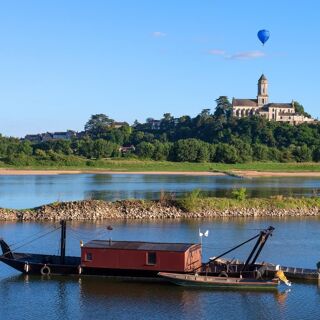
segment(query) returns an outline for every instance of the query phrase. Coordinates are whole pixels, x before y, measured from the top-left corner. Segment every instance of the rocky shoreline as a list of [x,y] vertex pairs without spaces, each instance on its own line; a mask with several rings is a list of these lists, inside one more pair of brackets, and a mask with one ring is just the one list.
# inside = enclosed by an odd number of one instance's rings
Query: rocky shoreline
[[163,219],[182,219],[205,218],[210,218],[265,217],[288,217],[311,216],[320,216],[320,207],[307,207],[287,209],[273,208],[237,208],[220,210],[216,209],[201,209],[190,212],[185,211],[175,204],[165,203],[158,201],[127,200],[111,202],[100,200],[82,200],[84,201],[65,202],[50,204],[31,209],[20,210],[0,208],[0,221],[56,221],[62,219],[80,221],[94,221],[108,219],[144,219],[148,220]]

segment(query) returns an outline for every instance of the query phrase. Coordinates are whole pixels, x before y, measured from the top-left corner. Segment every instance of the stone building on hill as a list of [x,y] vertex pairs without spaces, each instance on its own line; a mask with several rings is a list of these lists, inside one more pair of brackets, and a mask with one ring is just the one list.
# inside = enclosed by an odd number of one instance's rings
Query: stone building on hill
[[313,118],[307,117],[301,114],[296,113],[294,104],[293,100],[291,103],[270,103],[268,93],[268,81],[266,77],[262,74],[258,81],[258,94],[256,99],[241,99],[233,98],[232,103],[232,108],[233,116],[240,118],[256,115],[263,116],[269,120],[294,124],[294,125],[307,122],[312,122],[316,121]]

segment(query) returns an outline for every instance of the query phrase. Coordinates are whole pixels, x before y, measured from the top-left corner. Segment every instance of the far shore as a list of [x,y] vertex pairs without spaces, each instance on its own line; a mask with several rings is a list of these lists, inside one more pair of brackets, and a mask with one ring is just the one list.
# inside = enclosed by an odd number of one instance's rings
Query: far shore
[[320,177],[320,172],[307,171],[289,172],[267,171],[243,170],[231,170],[227,172],[209,171],[121,171],[97,169],[98,170],[70,170],[30,169],[16,169],[0,168],[0,175],[52,175],[75,174],[128,174],[132,175],[136,174],[151,175],[175,175],[198,176],[214,176],[233,175],[239,177],[249,178],[262,177]]
[[193,171],[195,172],[187,171],[122,171],[102,170],[104,169],[98,170],[49,170],[51,169],[46,170],[40,169],[42,170],[36,170],[32,169],[28,170],[24,169],[0,169],[0,175],[51,175],[74,174],[128,174],[132,175],[136,174],[153,175],[178,175],[201,176],[221,176],[226,174],[219,172],[211,172],[207,171],[199,172]]
[[320,172],[307,171],[293,172],[284,172],[264,171],[244,170],[233,170],[232,173],[240,177],[246,177],[250,178],[259,177],[320,177]]

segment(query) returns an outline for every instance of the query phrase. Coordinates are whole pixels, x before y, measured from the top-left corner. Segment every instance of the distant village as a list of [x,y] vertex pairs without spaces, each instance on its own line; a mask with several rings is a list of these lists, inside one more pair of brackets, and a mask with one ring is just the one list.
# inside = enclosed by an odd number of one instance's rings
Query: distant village
[[[298,125],[304,123],[311,123],[317,121],[315,119],[296,112],[294,102],[286,103],[269,103],[268,86],[268,79],[262,74],[258,81],[258,91],[257,98],[242,99],[236,98],[232,98],[232,115],[237,118],[241,118],[255,116],[259,116],[264,117],[270,121],[282,122],[291,124],[292,125]],[[72,130],[68,130],[64,132],[49,132],[37,134],[28,134],[23,139],[34,143],[38,143],[55,140],[71,140],[75,138],[81,139],[86,133],[85,131],[77,132]],[[156,120],[152,118],[147,118],[146,123],[151,130],[161,130],[161,120]],[[114,121],[110,124],[110,128],[119,128],[123,126],[129,126],[128,122],[120,122]],[[173,118],[174,125],[179,122],[179,118]],[[124,152],[127,150],[119,150]]]
[[[28,134],[22,139],[35,143],[39,143],[48,141],[59,140],[71,140],[75,138],[79,139],[83,138],[86,134],[86,132],[85,131],[77,132],[72,130],[68,130],[64,132],[50,132],[35,134]],[[123,126],[128,126],[130,125],[126,122],[118,122],[114,121],[110,126],[110,127],[115,128],[119,128]]]

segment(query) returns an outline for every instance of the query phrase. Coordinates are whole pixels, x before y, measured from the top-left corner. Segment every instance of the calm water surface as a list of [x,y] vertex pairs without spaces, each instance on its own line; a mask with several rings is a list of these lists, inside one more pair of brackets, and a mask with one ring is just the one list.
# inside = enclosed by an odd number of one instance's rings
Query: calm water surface
[[81,174],[79,175],[58,175],[0,176],[0,207],[15,208],[28,208],[58,201],[68,201],[84,199],[94,199],[115,200],[132,198],[145,199],[157,199],[162,190],[173,193],[178,197],[184,193],[199,188],[214,196],[229,196],[233,190],[241,187],[247,188],[249,195],[255,197],[266,197],[272,195],[310,196],[320,191],[320,178],[297,178],[293,177],[285,178],[266,178],[244,179],[226,176],[192,176],[170,175],[144,175],[138,174],[134,175],[122,174]]
[[[123,283],[95,277],[63,277],[56,276],[49,279],[39,276],[25,277],[4,265],[0,265],[0,298],[2,302],[0,314],[1,319],[137,319],[319,319],[320,289],[317,284],[296,283],[289,289],[283,285],[275,292],[204,290],[185,288],[167,284],[135,283]],[[312,218],[307,219],[235,220],[230,221],[212,220],[173,222],[131,222],[107,221],[115,227],[111,235],[113,239],[123,240],[178,241],[197,241],[198,228],[209,229],[210,235],[204,241],[204,259],[218,254],[234,245],[256,234],[259,229],[272,225],[276,228],[274,235],[268,242],[261,257],[262,260],[297,266],[314,267],[319,258],[320,246],[320,220]],[[71,223],[68,227],[68,237],[67,248],[68,254],[80,254],[79,239],[87,240],[95,238],[108,238],[106,223],[92,224]],[[0,223],[0,234],[7,239],[9,243],[18,243],[35,234],[50,231],[54,224],[40,223]],[[37,242],[31,243],[21,250],[32,252],[58,253],[59,233],[53,233]],[[237,253],[237,257],[245,258],[252,246],[248,245]]]
[[[276,292],[224,291],[190,289],[167,284],[133,283],[122,283],[94,277],[58,277],[44,278],[40,276],[26,277],[0,263],[0,319],[159,319],[313,319],[320,319],[320,289],[317,284],[296,283],[289,289],[283,286]],[[276,229],[265,248],[260,259],[291,266],[315,268],[316,262],[320,260],[320,219],[314,218],[287,219],[231,220],[210,220],[139,222],[110,221],[102,223],[69,223],[67,234],[67,253],[71,255],[80,255],[79,240],[102,239],[111,237],[116,240],[133,240],[183,242],[198,242],[198,228],[210,230],[209,237],[204,239],[204,260],[222,252],[258,233],[260,229],[273,225]],[[304,195],[309,196],[319,187],[320,179],[291,178],[239,179],[228,177],[210,177],[119,175],[82,175],[43,176],[0,176],[0,207],[22,208],[31,207],[55,201],[91,199],[158,198],[161,190],[173,192],[178,195],[196,188],[200,188],[218,196],[228,194],[232,189],[244,186],[255,196],[278,194]],[[59,254],[59,234],[55,232],[35,242],[29,243],[34,237],[53,230],[54,224],[50,223],[1,223],[0,224],[0,237],[3,237],[19,251]],[[251,249],[250,245],[243,248],[230,257],[245,258]],[[111,235],[107,233],[106,224],[111,224],[114,228]],[[20,244],[28,243],[25,247],[19,248]]]

